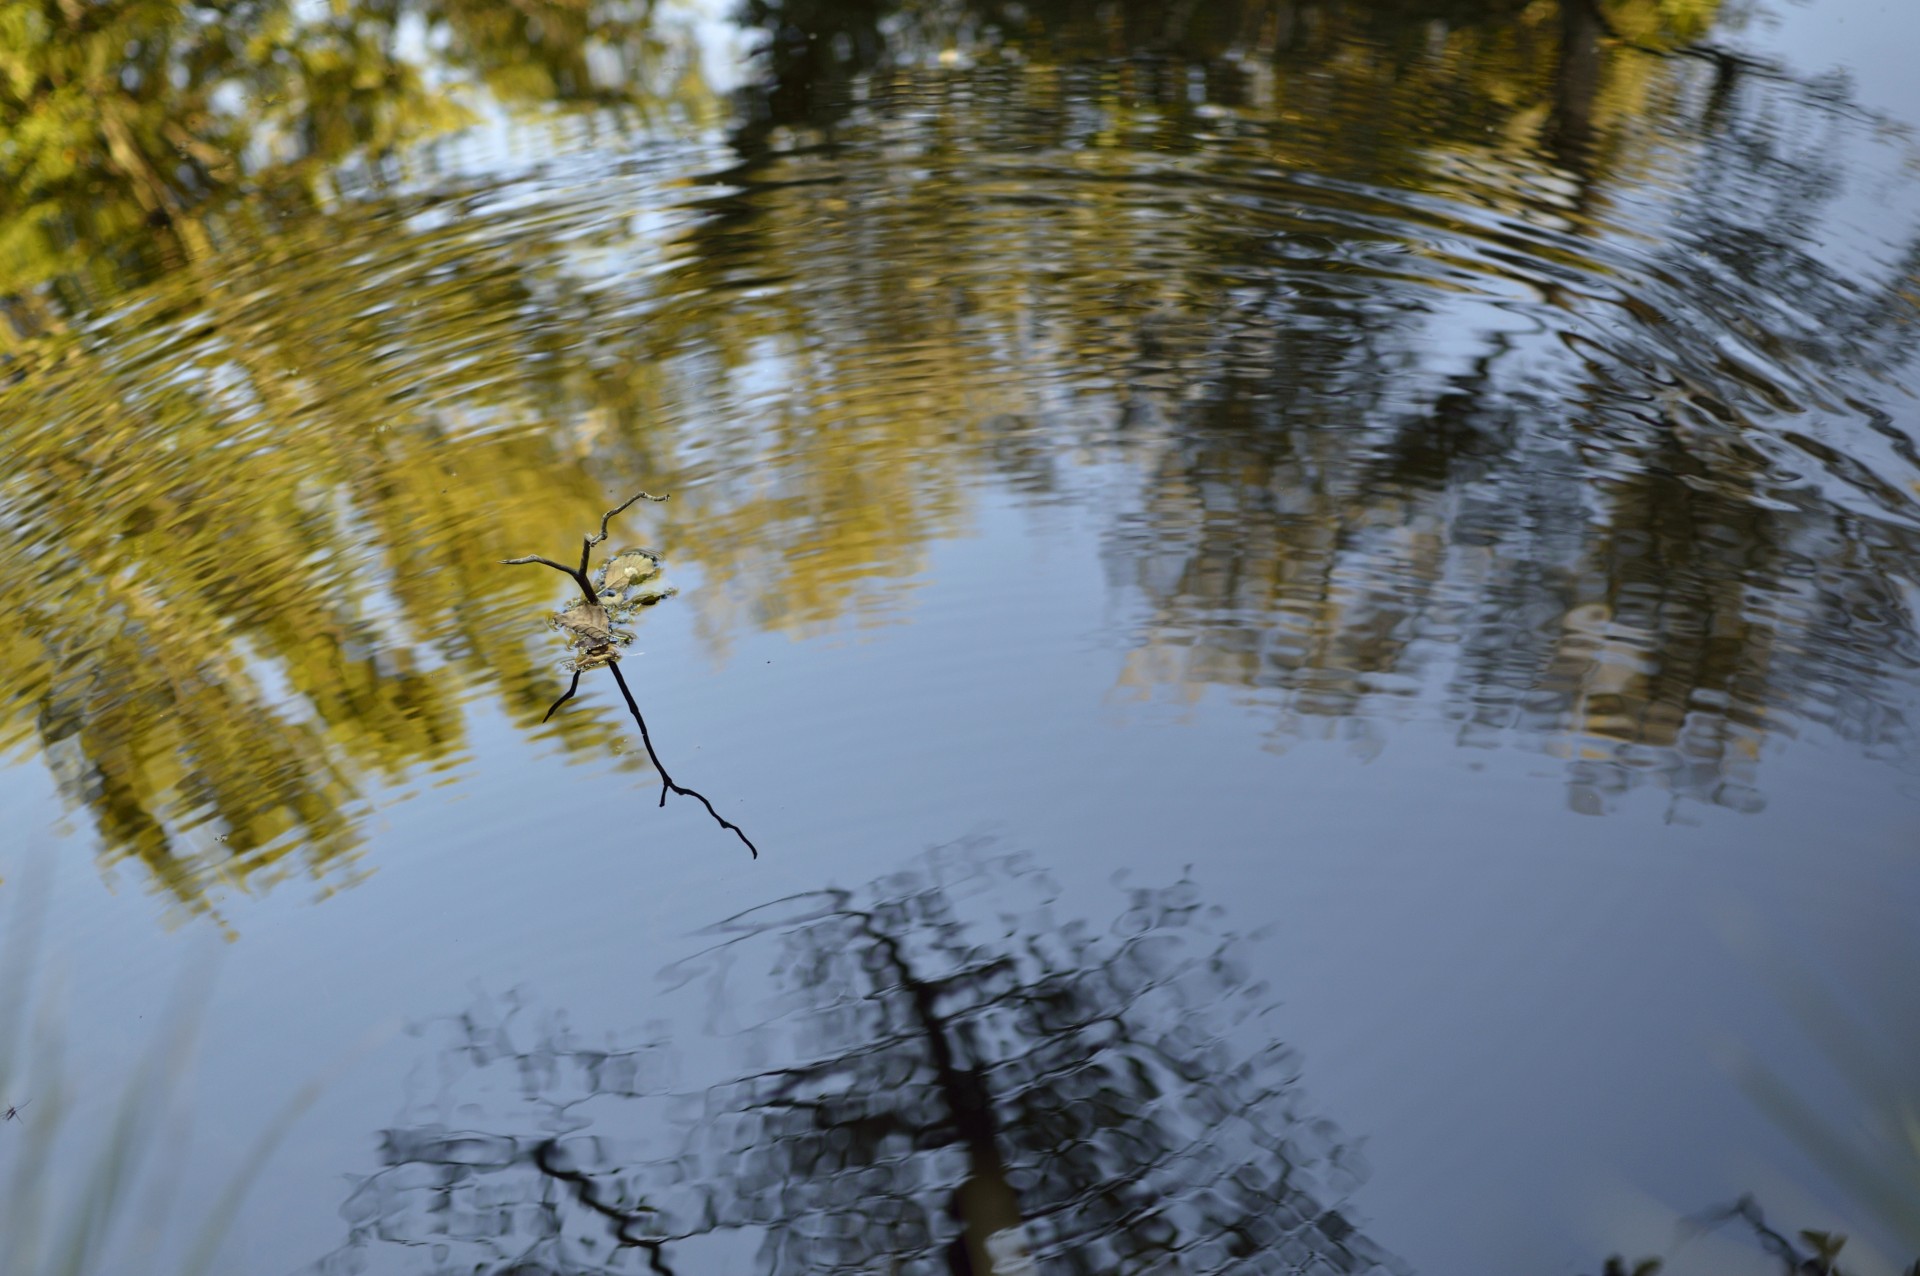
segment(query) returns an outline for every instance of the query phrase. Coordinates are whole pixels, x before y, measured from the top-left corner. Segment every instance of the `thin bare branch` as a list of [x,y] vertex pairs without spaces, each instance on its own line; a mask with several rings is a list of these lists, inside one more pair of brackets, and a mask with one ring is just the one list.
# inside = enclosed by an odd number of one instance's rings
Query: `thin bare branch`
[[501,560],[503,565],[523,565],[532,564],[545,565],[571,577],[581,589],[588,603],[598,604],[598,595],[586,574],[584,565],[577,570],[540,556],[531,555],[515,559]]
[[757,847],[739,826],[720,816],[706,797],[698,792],[674,782],[655,751],[643,716],[618,664],[608,665],[614,676],[627,705],[639,728],[645,748],[662,781],[660,805],[664,806],[668,791],[697,799],[719,825],[732,831],[748,848],[753,858],[758,858]]
[[670,499],[667,495],[655,496],[643,491],[638,493],[620,505],[606,512],[602,519],[599,533],[586,539],[586,544],[589,548],[606,540],[610,520],[642,499],[660,504]]
[[574,579],[590,604],[598,602],[598,595],[588,576],[592,548],[607,539],[610,520],[639,501],[664,502],[669,496],[655,496],[643,491],[603,514],[598,535],[584,537],[579,567],[571,568],[537,554],[501,561],[505,565],[541,564],[562,572]]
[[[653,747],[645,720],[618,664],[618,651],[613,649],[616,632],[606,624],[605,613],[584,617],[598,629],[577,623],[567,624],[567,617],[581,612],[579,607],[561,617],[561,625],[576,635],[576,643],[592,641],[595,645],[585,648],[590,654],[607,654],[606,662],[640,731],[647,754],[662,779],[660,804],[663,808],[669,791],[698,800],[721,827],[732,831],[747,846],[753,858],[758,859],[758,849],[739,826],[721,816],[702,793],[675,783]],[[579,586],[590,608],[599,608],[599,596],[588,575],[592,548],[607,538],[610,521],[639,501],[663,502],[669,498],[641,492],[604,514],[598,534],[584,538],[579,567],[571,568],[541,556],[533,555],[502,561],[503,565],[541,564],[568,575]],[[576,694],[582,670],[576,669],[567,691],[551,705],[541,722],[548,721],[561,706]]]
[[580,679],[580,670],[575,670],[567,691],[553,703],[541,720],[543,724],[550,719],[558,708],[576,694]]
[[538,564],[547,566],[570,576],[576,575],[575,569],[565,566],[546,558],[535,555],[531,555],[513,559],[500,560],[503,565],[515,565]]

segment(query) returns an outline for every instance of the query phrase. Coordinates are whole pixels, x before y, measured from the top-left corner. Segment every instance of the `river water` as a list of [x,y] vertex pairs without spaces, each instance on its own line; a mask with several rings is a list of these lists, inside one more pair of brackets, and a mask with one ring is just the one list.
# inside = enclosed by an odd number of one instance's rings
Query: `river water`
[[[636,11],[340,5],[330,31],[382,71],[304,51],[150,92],[139,35],[76,141],[36,151],[58,95],[0,97],[0,159],[22,184],[0,203],[0,503],[7,525],[0,1010],[0,1168],[16,1271],[50,1270],[70,1225],[97,1272],[827,1272],[1598,1271],[1609,1254],[1665,1257],[1670,1272],[1771,1272],[1748,1221],[1684,1227],[1749,1195],[1773,1226],[1846,1233],[1848,1271],[1889,1272],[1920,1254],[1919,1038],[1920,785],[1912,736],[1920,658],[1920,178],[1911,14],[1870,0],[1125,4],[774,3]],[[646,546],[678,592],[610,618],[635,637],[610,647],[672,781],[705,797],[664,792],[605,653],[552,621],[578,589],[528,554],[572,563],[606,511],[644,489],[592,555]],[[203,39],[184,8],[165,38]]]

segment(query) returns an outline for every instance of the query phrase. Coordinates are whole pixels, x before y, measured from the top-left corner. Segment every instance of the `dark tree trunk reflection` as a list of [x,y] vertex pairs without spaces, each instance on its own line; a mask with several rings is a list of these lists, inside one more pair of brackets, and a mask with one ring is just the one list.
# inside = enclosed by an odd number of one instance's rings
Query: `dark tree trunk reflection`
[[746,912],[710,930],[711,947],[666,971],[668,987],[701,996],[719,1030],[748,1005],[744,974],[767,962],[773,991],[744,1030],[724,1036],[728,1080],[682,1090],[670,1080],[676,1068],[693,1069],[694,1042],[597,1049],[557,1021],[529,1031],[524,1006],[500,1015],[486,1007],[455,1020],[442,1072],[467,1071],[461,1091],[518,1085],[519,1116],[489,1112],[481,1131],[427,1119],[382,1133],[382,1169],[359,1185],[345,1207],[352,1237],[318,1269],[346,1272],[387,1244],[426,1247],[433,1272],[576,1272],[714,1269],[715,1243],[758,1247],[752,1270],[766,1272],[1058,1273],[1397,1270],[1397,1264],[1361,1234],[1341,1206],[1364,1172],[1357,1150],[1303,1104],[1295,1054],[1266,1037],[1267,988],[1251,979],[1192,882],[1132,891],[1126,912],[1106,930],[1054,919],[1043,898],[993,928],[969,919],[1038,879],[1019,864],[960,847],[860,891],[810,891]]

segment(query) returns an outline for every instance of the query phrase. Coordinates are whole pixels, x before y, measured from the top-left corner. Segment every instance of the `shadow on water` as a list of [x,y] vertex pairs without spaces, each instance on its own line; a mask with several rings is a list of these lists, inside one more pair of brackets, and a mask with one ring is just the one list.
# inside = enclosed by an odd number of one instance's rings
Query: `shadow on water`
[[[1409,720],[1446,721],[1466,747],[1527,743],[1564,757],[1570,805],[1597,814],[1644,785],[1685,801],[1759,810],[1769,740],[1831,730],[1884,760],[1909,757],[1920,468],[1905,408],[1920,248],[1901,140],[1836,87],[1707,50],[1715,3],[1077,4],[913,6],[757,2],[746,11],[763,47],[726,143],[694,126],[716,107],[663,25],[604,27],[592,8],[420,9],[447,78],[408,73],[400,11],[324,24],[361,59],[352,75],[212,34],[165,5],[34,11],[45,29],[4,98],[6,128],[59,120],[76,93],[108,93],[114,107],[30,155],[0,203],[9,249],[0,415],[13,423],[0,503],[19,550],[0,564],[8,670],[0,746],[41,757],[109,850],[197,909],[219,882],[343,881],[373,791],[462,763],[474,697],[578,757],[604,754],[621,729],[616,712],[582,708],[562,733],[538,720],[558,690],[524,635],[540,584],[484,569],[643,483],[681,493],[661,531],[701,572],[700,626],[717,653],[737,627],[808,631],[888,612],[932,545],[966,527],[980,486],[1101,510],[1110,586],[1133,607],[1120,693],[1182,702],[1223,688],[1256,704],[1275,745],[1330,732],[1378,750]],[[411,144],[479,101],[490,125]],[[261,110],[216,110],[237,81]],[[1837,242],[1866,199],[1885,215]],[[195,68],[182,87],[156,70],[168,56]]]
[[1378,1272],[1403,1270],[1357,1229],[1343,1203],[1365,1173],[1358,1150],[1304,1103],[1294,1052],[1267,1039],[1271,1000],[1191,881],[1132,891],[1126,912],[1104,931],[1052,916],[1045,880],[1024,864],[964,845],[944,848],[864,890],[813,890],[753,909],[704,932],[705,949],[665,970],[656,1004],[690,992],[707,1007],[709,1037],[725,1042],[727,1081],[682,1085],[679,1076],[715,1075],[698,1042],[661,1031],[613,1045],[520,1001],[485,1003],[432,1029],[446,1039],[435,1069],[447,1084],[380,1137],[382,1165],[346,1201],[351,1239],[311,1271],[350,1272],[409,1247],[435,1272],[579,1273],[619,1270],[808,1272],[1106,1273],[1137,1270]]

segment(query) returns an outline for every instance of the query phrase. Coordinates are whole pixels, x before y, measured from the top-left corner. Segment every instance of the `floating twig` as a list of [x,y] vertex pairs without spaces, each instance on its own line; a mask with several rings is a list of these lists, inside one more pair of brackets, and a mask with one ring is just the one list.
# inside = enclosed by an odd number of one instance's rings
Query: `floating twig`
[[608,665],[613,674],[624,698],[640,730],[645,748],[661,776],[662,788],[659,804],[663,808],[669,791],[697,799],[722,827],[732,830],[749,849],[753,857],[757,859],[757,847],[737,825],[720,816],[705,796],[672,780],[653,748],[643,716],[617,664]]
[[603,665],[612,671],[626,704],[639,729],[646,753],[663,781],[659,805],[664,807],[669,792],[697,799],[720,826],[734,832],[757,860],[757,847],[739,826],[719,815],[705,795],[674,781],[654,748],[643,715],[619,667],[619,648],[624,633],[613,628],[588,572],[592,548],[606,540],[611,519],[641,500],[663,502],[669,498],[641,492],[602,515],[599,533],[584,537],[579,566],[574,568],[535,554],[502,561],[503,565],[541,564],[571,577],[583,593],[584,605],[565,612],[557,622],[572,635],[581,652],[569,686],[541,718],[543,723],[576,694],[583,671]]
[[550,707],[541,720],[542,724],[549,720],[560,705],[571,699],[576,694],[579,684],[581,671],[575,670],[568,688]]
[[[586,558],[586,551],[583,550],[582,566],[577,570],[540,556],[527,556],[514,559],[502,560],[503,565],[514,565],[537,564],[544,565],[559,571],[575,579],[590,603],[597,603],[598,599],[590,580],[585,576]],[[593,542],[588,541],[589,548]]]

